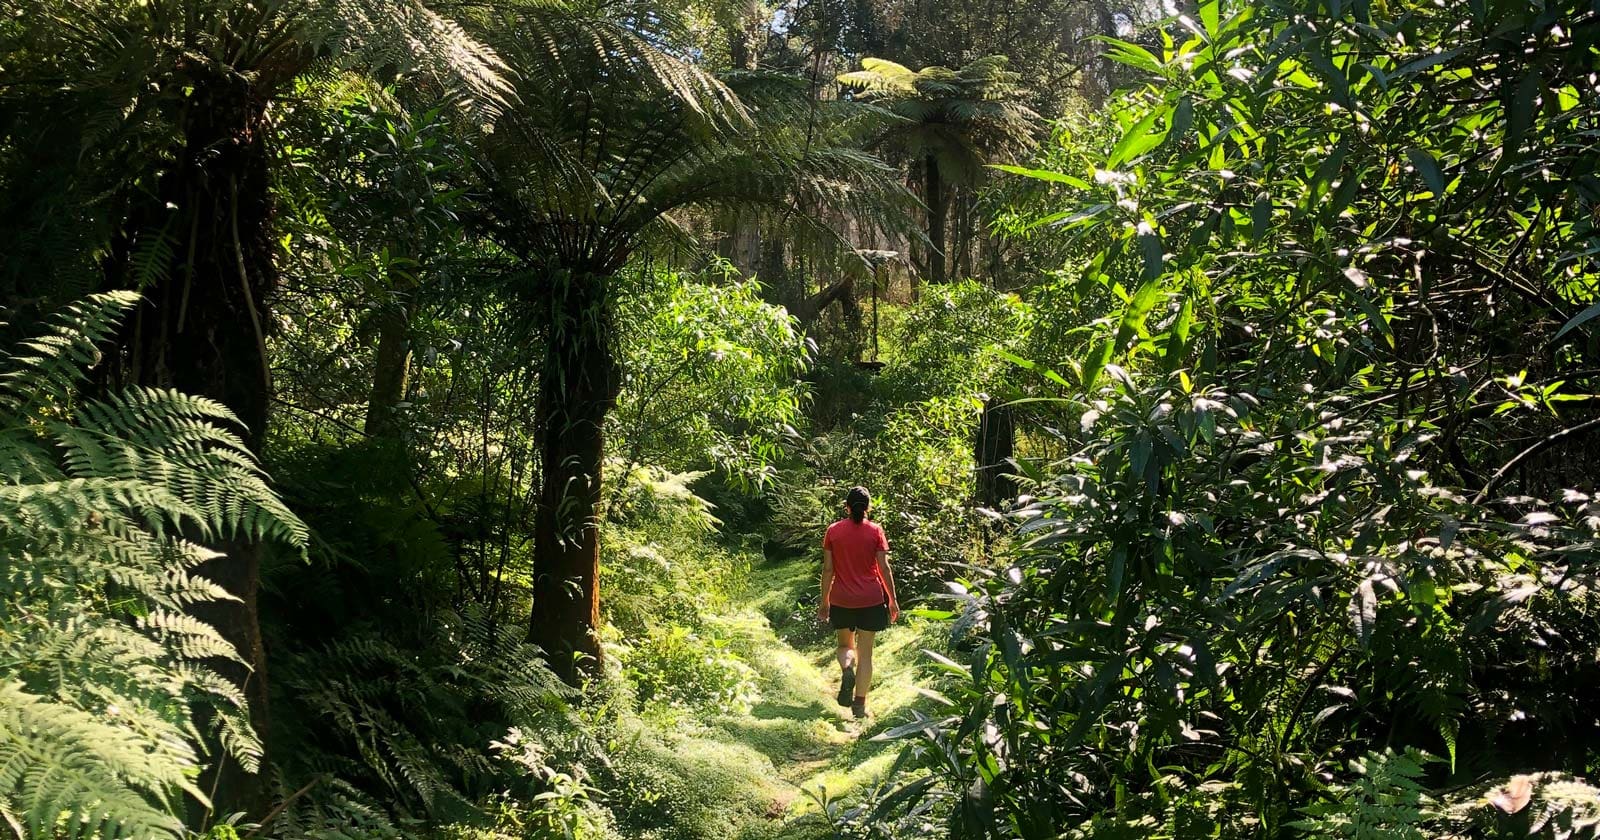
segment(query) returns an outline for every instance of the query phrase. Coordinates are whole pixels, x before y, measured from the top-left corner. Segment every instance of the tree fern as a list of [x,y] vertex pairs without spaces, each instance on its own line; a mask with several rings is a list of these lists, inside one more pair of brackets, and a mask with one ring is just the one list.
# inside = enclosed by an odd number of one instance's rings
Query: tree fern
[[184,612],[196,604],[234,599],[227,591],[191,572],[215,553],[183,538],[186,533],[227,538],[249,534],[303,546],[307,529],[280,502],[235,432],[233,415],[215,402],[162,391],[134,391],[81,401],[75,389],[122,314],[138,300],[131,292],[93,296],[47,321],[43,334],[0,356],[0,814],[19,837],[181,837],[187,803],[209,804],[196,781],[207,760],[194,712],[204,706],[221,745],[246,768],[258,768],[261,749],[247,721],[245,696],[207,663],[241,657],[214,628]]

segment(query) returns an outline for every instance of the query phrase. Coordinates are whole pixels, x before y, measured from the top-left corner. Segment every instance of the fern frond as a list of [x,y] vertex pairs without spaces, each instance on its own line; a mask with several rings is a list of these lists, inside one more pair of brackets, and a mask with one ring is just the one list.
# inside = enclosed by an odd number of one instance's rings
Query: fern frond
[[22,814],[30,836],[51,837],[62,820],[98,829],[103,836],[142,838],[183,837],[183,824],[170,814],[169,799],[175,791],[183,791],[203,802],[206,796],[192,783],[198,767],[191,754],[188,764],[159,760],[138,737],[91,714],[57,704],[31,694],[9,680],[0,680],[0,796],[14,813]]
[[171,221],[170,216],[168,222],[158,230],[142,232],[137,238],[129,258],[130,278],[135,289],[146,289],[171,281],[171,270],[176,258],[175,241],[170,231]]
[[86,371],[100,360],[97,345],[112,337],[122,316],[140,300],[135,292],[116,291],[93,295],[81,302],[67,307],[48,320],[46,333],[36,338],[23,342],[6,354],[6,368],[0,372],[0,409],[20,417],[31,417],[43,406],[68,404],[78,382],[84,379]]
[[95,358],[95,344],[115,329],[117,317],[137,300],[137,295],[97,295],[53,318],[45,334],[0,357],[0,412],[14,411],[27,422],[0,430],[0,674],[0,813],[28,836],[151,838],[184,836],[181,816],[190,801],[207,803],[194,781],[203,768],[196,709],[210,708],[217,743],[246,769],[260,768],[261,747],[248,722],[246,698],[240,688],[211,669],[216,660],[244,661],[217,629],[183,612],[193,605],[238,600],[195,570],[219,554],[178,536],[277,538],[304,549],[307,529],[273,492],[256,460],[232,430],[238,422],[221,404],[168,391],[138,390],[80,403],[73,391]]
[[492,123],[514,97],[510,69],[494,51],[466,32],[458,23],[444,17],[417,0],[337,0],[325,3],[299,4],[303,37],[332,57],[336,64],[395,69],[404,74],[418,76],[436,87],[441,99],[455,102],[474,114],[482,124]]
[[193,660],[220,658],[246,663],[234,647],[211,625],[187,615],[157,610],[137,618],[138,627],[151,632],[155,639],[182,657]]

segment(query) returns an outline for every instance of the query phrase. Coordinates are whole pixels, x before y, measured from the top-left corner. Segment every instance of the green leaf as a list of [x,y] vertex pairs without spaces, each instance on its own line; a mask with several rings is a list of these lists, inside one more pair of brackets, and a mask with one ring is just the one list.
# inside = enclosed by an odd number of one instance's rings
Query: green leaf
[[1346,296],[1352,299],[1360,310],[1366,315],[1374,328],[1384,335],[1391,348],[1395,341],[1392,329],[1383,314],[1360,288],[1365,282],[1365,275],[1358,269],[1352,267],[1345,270],[1342,274]]
[[1219,32],[1220,19],[1219,0],[1202,0],[1198,8],[1198,12],[1202,28],[1211,39],[1215,40]]
[[1113,207],[1108,203],[1100,203],[1079,210],[1054,213],[1033,221],[1027,225],[1027,229],[1034,229],[1047,226],[1057,226],[1062,227],[1074,225],[1093,218]]
[[1127,561],[1127,545],[1119,545],[1113,550],[1108,572],[1108,600],[1115,602],[1119,599],[1122,591]]
[[1557,332],[1552,341],[1557,341],[1570,331],[1600,315],[1600,302],[1587,308],[1571,319]]
[[1251,242],[1259,242],[1266,233],[1271,224],[1273,208],[1272,199],[1264,193],[1257,198],[1252,208],[1251,216],[1252,220]]
[[1037,180],[1059,183],[1063,183],[1078,189],[1087,190],[1091,188],[1090,184],[1083,179],[1062,173],[1046,170],[1010,165],[993,164],[988,167],[992,169]]
[[1417,73],[1455,58],[1462,51],[1458,48],[1439,52],[1411,61],[1397,69],[1389,76],[1392,80]]
[[1117,345],[1121,346],[1130,340],[1137,334],[1143,334],[1145,322],[1160,296],[1161,286],[1154,277],[1144,283],[1136,292],[1125,308],[1119,324],[1116,341]]
[[1164,67],[1154,54],[1140,45],[1109,36],[1099,35],[1089,39],[1104,43],[1112,48],[1106,52],[1106,57],[1123,64],[1157,74],[1161,73]]
[[1320,197],[1327,186],[1337,175],[1348,152],[1348,141],[1342,137],[1314,172],[1308,191],[1308,199],[1313,202]]
[[1137,235],[1142,261],[1142,269],[1141,280],[1148,284],[1152,280],[1161,275],[1163,270],[1164,248],[1161,236],[1154,229],[1142,224]]
[[1345,73],[1337,67],[1327,55],[1313,51],[1306,54],[1307,64],[1321,76],[1329,85],[1336,101],[1347,108],[1351,107],[1350,82]]
[[1155,108],[1131,126],[1112,150],[1107,162],[1108,168],[1115,169],[1123,163],[1147,152],[1159,145],[1165,138],[1166,132],[1156,130],[1155,125],[1160,116],[1166,111],[1162,108]]
[[1323,211],[1330,225],[1349,207],[1355,196],[1360,185],[1360,179],[1353,174],[1341,180]]
[[1192,126],[1194,112],[1192,98],[1187,95],[1181,97],[1173,113],[1167,134],[1167,139],[1176,142],[1181,141],[1187,134]]
[[1179,315],[1171,330],[1176,342],[1176,349],[1181,352],[1187,348],[1194,319],[1194,300],[1192,296],[1185,296]]
[[1372,578],[1361,581],[1350,600],[1348,610],[1352,624],[1363,647],[1369,646],[1376,621],[1378,599]]
[[1437,161],[1432,154],[1419,148],[1413,148],[1406,152],[1408,158],[1414,167],[1436,197],[1443,197],[1445,190],[1445,182]]
[[1114,349],[1113,339],[1109,337],[1098,343],[1086,358],[1083,366],[1082,383],[1084,391],[1089,392],[1093,390],[1099,377],[1110,360]]
[[1501,159],[1495,168],[1499,172],[1516,159],[1523,141],[1532,123],[1535,101],[1542,89],[1542,81],[1536,69],[1523,76],[1515,90],[1510,93],[1505,105],[1507,120]]
[[1002,358],[1026,370],[1037,372],[1048,380],[1065,387],[1070,387],[1068,382],[1057,372],[1049,368],[1042,367],[1035,362],[1016,355],[998,346],[991,346],[992,351]]

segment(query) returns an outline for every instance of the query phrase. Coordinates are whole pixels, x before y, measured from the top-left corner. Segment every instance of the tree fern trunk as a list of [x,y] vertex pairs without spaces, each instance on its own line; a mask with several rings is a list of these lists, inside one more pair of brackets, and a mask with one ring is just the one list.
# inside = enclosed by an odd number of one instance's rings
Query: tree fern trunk
[[535,523],[534,579],[529,639],[544,650],[558,674],[573,683],[584,670],[596,671],[601,663],[602,652],[597,633],[599,621],[599,553],[598,510],[601,496],[605,421],[616,400],[619,383],[611,353],[612,312],[607,297],[608,278],[566,271],[552,278],[545,361],[540,377],[537,415],[541,452],[541,489]]
[[[155,200],[132,211],[115,253],[137,255],[139,240],[164,229],[171,238],[172,263],[155,272],[130,259],[107,267],[109,285],[142,290],[147,298],[125,330],[116,378],[122,383],[174,389],[219,400],[240,418],[245,442],[259,454],[268,421],[271,387],[263,333],[270,323],[267,307],[279,280],[274,259],[266,103],[244,80],[207,77],[196,81],[185,118],[183,151],[159,180]],[[241,600],[195,607],[193,615],[217,628],[249,665],[218,661],[216,669],[244,688],[257,732],[267,741],[267,673],[257,605],[261,546],[253,541],[212,541],[212,547],[225,553],[196,570]],[[204,779],[206,789],[216,782],[216,813],[242,811],[258,816],[266,811],[263,776],[245,773],[236,763],[225,758],[212,768],[221,777]]]
[[946,209],[945,192],[936,158],[930,155],[925,160],[925,197],[928,208],[928,237],[931,243],[928,261],[930,268],[929,282],[936,284],[946,283],[946,256],[945,249]]

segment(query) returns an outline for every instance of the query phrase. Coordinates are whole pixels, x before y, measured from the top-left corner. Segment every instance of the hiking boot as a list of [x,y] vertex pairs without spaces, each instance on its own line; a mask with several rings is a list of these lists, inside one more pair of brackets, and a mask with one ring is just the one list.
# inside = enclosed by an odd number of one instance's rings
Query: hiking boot
[[856,681],[854,665],[845,665],[842,670],[841,685],[836,700],[837,704],[842,707],[852,706],[852,699]]
[[853,716],[857,719],[865,719],[871,716],[867,708],[867,698],[858,696],[853,699],[851,706]]

